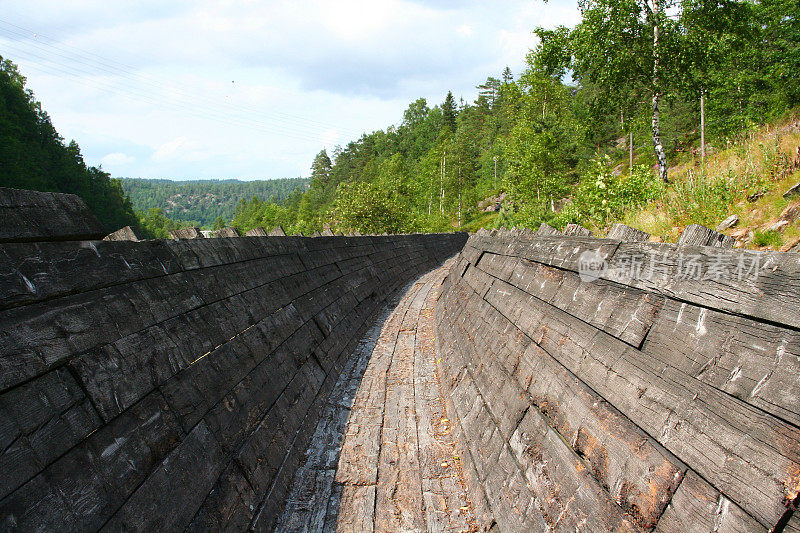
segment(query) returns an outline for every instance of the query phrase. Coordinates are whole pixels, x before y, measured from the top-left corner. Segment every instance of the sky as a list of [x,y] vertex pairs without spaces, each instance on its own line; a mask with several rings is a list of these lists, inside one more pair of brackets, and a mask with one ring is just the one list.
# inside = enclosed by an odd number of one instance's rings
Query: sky
[[410,102],[424,96],[431,107],[442,102],[448,90],[471,103],[487,76],[499,77],[505,65],[516,75],[524,68],[525,56],[537,43],[532,31],[537,26],[575,25],[579,18],[576,0],[513,2],[374,0],[305,1],[205,0],[2,0],[0,14],[0,55],[15,62],[63,138],[77,140],[88,165],[100,165],[115,177],[190,179],[217,178],[260,179],[307,176],[315,153],[358,139],[361,134],[398,124]]

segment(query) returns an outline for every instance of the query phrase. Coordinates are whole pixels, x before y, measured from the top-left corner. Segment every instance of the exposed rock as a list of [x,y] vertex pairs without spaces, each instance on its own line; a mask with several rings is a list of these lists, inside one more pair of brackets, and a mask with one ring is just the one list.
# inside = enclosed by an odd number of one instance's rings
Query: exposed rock
[[108,241],[137,241],[141,240],[139,236],[134,229],[130,226],[126,226],[110,234],[103,238],[103,240]]
[[768,231],[772,231],[779,232],[783,231],[785,228],[789,223],[788,221],[784,220],[779,220],[773,224],[768,227]]
[[269,236],[286,236],[286,234],[284,230],[281,225],[279,225],[269,231]]
[[333,236],[335,235],[333,231],[332,231],[330,227],[325,227],[327,228],[324,228],[321,234],[321,236]]
[[791,223],[797,221],[800,217],[800,200],[786,207],[780,215],[778,220],[790,222]]
[[800,236],[798,238],[791,242],[781,247],[780,250],[782,252],[800,252]]
[[783,193],[783,197],[786,198],[794,197],[795,196],[800,195],[800,182],[799,182],[793,186],[785,192]]
[[477,204],[479,210],[483,212],[496,212],[501,210],[502,204],[506,197],[506,193],[504,192],[496,196],[489,197],[481,201]]
[[762,197],[769,191],[767,190],[761,189],[747,196],[748,201],[753,202],[755,202]]
[[728,217],[719,224],[716,229],[717,232],[721,232],[725,230],[736,226],[739,222],[739,217],[735,214]]

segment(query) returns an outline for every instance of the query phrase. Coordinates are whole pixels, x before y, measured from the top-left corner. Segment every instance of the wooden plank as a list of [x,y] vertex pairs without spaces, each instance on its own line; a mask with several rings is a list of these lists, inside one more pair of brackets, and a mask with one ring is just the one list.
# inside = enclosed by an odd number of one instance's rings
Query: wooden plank
[[530,395],[530,402],[547,418],[548,422],[580,455],[600,484],[612,492],[614,500],[635,517],[643,527],[652,527],[681,478],[683,465],[640,430],[576,377],[525,336],[526,342],[516,341],[514,331],[520,331],[484,302],[474,313],[488,321],[488,331],[504,331],[508,349],[494,348],[484,339],[491,339],[492,335],[476,335],[475,344],[478,353],[493,353],[494,357],[489,365],[500,363]]
[[[148,531],[182,529],[188,525],[216,481],[224,465],[221,449],[206,425],[201,421],[169,455],[125,503],[122,507],[102,529],[106,531],[134,530],[139,531]],[[164,512],[168,508],[172,512]]]
[[536,233],[543,236],[557,235],[562,234],[557,229],[543,222],[538,229]]
[[[555,453],[556,460],[543,460],[545,464],[568,466],[579,457],[586,472],[577,474],[570,468],[563,475],[543,479],[530,474],[544,502],[553,502],[553,498],[546,496],[547,492],[571,494],[571,490],[554,489],[571,475],[575,486],[606,487],[587,501],[571,502],[569,511],[563,511],[565,521],[580,509],[592,516],[599,511],[589,509],[605,499],[607,505],[617,502],[643,528],[652,528],[681,479],[683,465],[649,438],[534,344],[525,345],[514,341],[516,328],[487,304],[459,295],[459,306],[473,317],[464,322],[466,329],[451,332],[455,339],[463,339],[471,330],[476,332],[473,343],[460,343],[464,351],[473,353],[471,368],[484,374],[495,374],[495,378],[477,378],[487,389],[482,392],[505,434],[511,437],[524,413],[541,412],[555,432],[543,441],[557,447],[569,443],[575,451]],[[502,331],[510,349],[493,348],[489,331]],[[512,382],[526,388],[530,396],[518,391],[503,392]],[[521,452],[516,454],[521,464],[531,459]],[[540,442],[536,452],[546,454],[548,448]],[[482,354],[493,353],[491,361],[481,361]],[[596,480],[593,484],[583,479],[590,473]],[[545,516],[558,516],[563,513],[550,510]],[[612,504],[618,518],[623,510]],[[541,464],[534,472],[541,473]]]
[[3,425],[2,455],[0,453],[0,469],[5,473],[0,482],[0,500],[28,481],[56,459],[98,428],[102,422],[95,410],[71,375],[64,369],[59,369],[8,391],[0,396],[0,419],[8,421]]
[[340,508],[339,508],[336,531],[343,533],[371,533],[375,531],[373,518],[376,498],[376,485],[357,485],[348,483],[343,485]]
[[568,239],[547,237],[532,238],[521,236],[503,242],[472,236],[464,249],[471,249],[476,258],[485,251],[522,258],[577,272],[580,256],[585,252],[595,252],[608,263],[604,279],[688,302],[722,311],[768,321],[800,329],[800,256],[776,252],[712,249],[708,247],[683,246],[679,251],[674,245],[654,243],[629,243],[600,239],[572,237]]
[[566,236],[580,236],[589,237],[593,235],[593,232],[577,224],[571,223],[565,226],[563,233]]
[[256,502],[254,492],[236,463],[230,462],[206,498],[201,507],[187,528],[188,531],[197,532],[214,530],[219,531],[241,531],[247,529],[253,516],[253,512]]
[[107,521],[131,493],[145,480],[148,475],[175,446],[181,438],[180,429],[159,394],[152,394],[97,431],[45,469],[44,471],[0,502],[0,516],[14,521],[20,530],[58,530],[66,525],[75,530],[97,530]]
[[655,531],[659,533],[668,533],[679,531],[690,533],[706,533],[711,531],[722,533],[738,533],[765,532],[766,528],[692,471],[689,471],[673,497],[670,504],[659,521]]
[[411,306],[421,305],[418,322],[414,354],[415,360],[414,394],[419,444],[419,460],[421,471],[426,526],[429,531],[468,531],[475,520],[472,511],[472,506],[463,487],[466,481],[461,470],[461,459],[453,441],[451,421],[440,392],[436,372],[436,354],[433,331],[433,307],[438,295],[433,286],[442,278],[440,273],[437,277],[427,276],[425,286],[417,293],[425,298],[415,298]]
[[800,389],[796,386],[800,368],[800,332],[763,323],[668,299],[649,335],[642,349],[647,353],[693,377],[764,411],[800,427]]
[[605,238],[623,241],[634,242],[645,242],[649,240],[650,234],[645,232],[620,223],[615,223]]
[[732,248],[736,241],[731,237],[697,224],[691,224],[684,229],[677,242],[678,246],[707,246],[723,248]]
[[401,330],[398,335],[394,354],[387,378],[386,393],[376,489],[375,528],[380,531],[420,530],[425,528],[423,508],[421,478],[418,457],[418,446],[414,405],[413,368],[414,332]]
[[[530,294],[614,336],[635,347],[639,347],[649,332],[664,302],[664,298],[604,280],[599,280],[589,283],[582,281],[576,273],[521,259],[486,253],[477,268],[493,277],[508,282]],[[488,287],[492,278],[475,275],[479,278],[476,282],[482,289]]]
[[763,524],[774,523],[782,512],[782,501],[795,495],[800,487],[800,479],[797,474],[800,463],[800,431],[668,366],[546,303],[534,300],[518,289],[497,279],[494,289],[488,293],[487,300],[516,324],[552,356],[664,446],[720,489]]
[[0,227],[0,243],[40,241],[101,239],[106,232],[100,223],[88,208],[82,198],[73,194],[34,191],[0,187],[0,215],[4,223]]
[[[272,275],[261,281],[256,277],[248,277],[246,273],[269,268],[263,265],[253,264],[238,265],[222,272],[198,270],[111,287],[98,292],[87,292],[62,298],[57,301],[48,301],[0,312],[0,323],[3,327],[3,344],[0,350],[0,390],[43,372],[76,354],[95,349],[215,302],[249,290],[269,290],[274,277],[292,271],[291,261],[276,260],[266,262],[276,267]],[[250,280],[241,283],[242,277]]]

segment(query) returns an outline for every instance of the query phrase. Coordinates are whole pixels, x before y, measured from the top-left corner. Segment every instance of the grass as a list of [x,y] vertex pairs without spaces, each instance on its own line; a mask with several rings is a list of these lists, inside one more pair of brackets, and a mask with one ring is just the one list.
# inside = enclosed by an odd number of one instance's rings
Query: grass
[[[618,221],[645,231],[666,242],[674,242],[687,225],[695,223],[714,228],[729,215],[736,214],[740,219],[739,225],[724,232],[736,236],[740,246],[758,249],[776,249],[800,237],[800,226],[796,220],[780,232],[767,230],[789,204],[799,201],[783,199],[782,193],[800,180],[800,171],[786,172],[795,159],[800,141],[800,121],[795,113],[787,118],[753,131],[738,141],[727,143],[724,149],[715,151],[707,157],[704,165],[697,157],[687,156],[670,169],[671,182],[663,197],[652,201],[644,208],[626,213],[622,219],[611,221],[607,228]],[[746,197],[758,192],[763,195],[754,202],[750,202]]]
[[472,219],[462,226],[461,231],[474,232],[481,228],[495,228],[499,214],[496,212],[481,212],[479,215]]
[[758,230],[754,232],[753,242],[756,246],[763,247],[780,247],[782,243],[782,237],[777,231],[771,230]]

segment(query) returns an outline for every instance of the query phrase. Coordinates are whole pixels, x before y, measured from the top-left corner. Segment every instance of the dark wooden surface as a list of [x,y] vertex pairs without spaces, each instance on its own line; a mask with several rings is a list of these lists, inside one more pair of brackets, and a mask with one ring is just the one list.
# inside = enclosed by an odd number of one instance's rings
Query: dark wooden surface
[[283,514],[277,526],[278,531],[474,531],[477,526],[467,494],[451,430],[452,425],[440,395],[433,335],[433,308],[446,267],[442,267],[418,279],[391,301],[362,340],[334,389],[306,454],[304,465],[298,470]]
[[280,514],[289,487],[336,382],[360,339],[389,295],[464,246],[465,234],[374,237],[265,237],[135,242],[125,241],[10,243],[0,245],[0,346],[0,530],[135,530],[139,531],[247,529],[270,530]]
[[0,187],[0,243],[82,240],[102,239],[107,233],[80,197],[70,194],[30,191]]
[[[492,235],[473,235],[451,269],[435,312],[447,401],[456,414],[472,471],[493,517],[501,531],[542,530],[541,519],[553,530],[766,531],[786,521],[788,504],[800,491],[800,406],[798,336],[800,255],[727,250],[702,246],[663,245],[581,237],[531,236],[499,231]],[[687,254],[707,273],[712,266],[733,272],[738,264],[760,262],[759,277],[691,277],[682,272]],[[582,253],[591,251],[606,261],[606,270],[593,282],[580,278]],[[631,271],[631,255],[659,256],[661,269],[648,277]],[[501,470],[503,479],[488,477]]]

